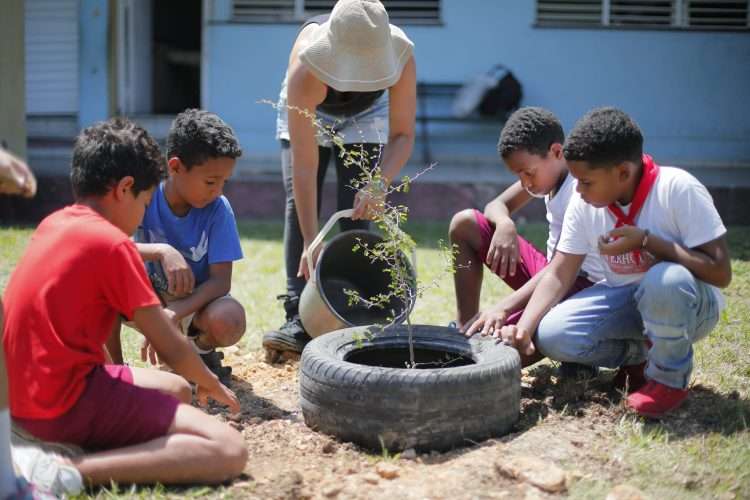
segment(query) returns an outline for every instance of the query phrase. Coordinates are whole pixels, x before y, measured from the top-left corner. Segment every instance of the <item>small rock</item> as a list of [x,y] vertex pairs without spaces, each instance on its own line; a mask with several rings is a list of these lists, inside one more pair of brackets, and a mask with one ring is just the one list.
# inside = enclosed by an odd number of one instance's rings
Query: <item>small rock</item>
[[379,476],[385,479],[392,480],[399,476],[399,468],[395,465],[384,462],[379,462],[376,467],[376,471]]
[[564,492],[567,488],[566,475],[564,471],[552,463],[546,462],[533,457],[523,456],[512,457],[502,462],[498,460],[495,464],[497,472],[504,476],[514,479],[522,480],[547,492],[553,493]]
[[605,500],[643,500],[644,498],[643,493],[635,487],[626,484],[622,484],[614,487],[607,495]]
[[327,485],[322,488],[322,494],[327,497],[334,497],[338,495],[344,487],[341,485]]
[[400,454],[400,458],[408,460],[414,460],[417,458],[417,454],[415,449],[414,448],[410,448],[405,450]]
[[332,454],[336,452],[337,446],[333,441],[327,441],[323,446],[321,450],[323,454]]
[[255,416],[256,417],[251,417],[248,421],[249,424],[253,425],[257,425],[263,422],[264,421],[262,418]]
[[379,482],[380,478],[377,474],[371,472],[363,475],[362,478],[366,483],[372,484],[376,484]]

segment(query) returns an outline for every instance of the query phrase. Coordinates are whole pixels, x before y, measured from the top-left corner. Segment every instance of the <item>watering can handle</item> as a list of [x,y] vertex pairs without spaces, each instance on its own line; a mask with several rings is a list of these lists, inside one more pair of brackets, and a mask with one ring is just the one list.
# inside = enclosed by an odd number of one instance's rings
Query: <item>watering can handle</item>
[[306,255],[307,263],[310,280],[314,282],[315,278],[312,256],[314,254],[314,250],[320,245],[325,237],[334,225],[339,219],[351,217],[353,213],[353,209],[346,209],[334,213],[329,219],[309,246]]

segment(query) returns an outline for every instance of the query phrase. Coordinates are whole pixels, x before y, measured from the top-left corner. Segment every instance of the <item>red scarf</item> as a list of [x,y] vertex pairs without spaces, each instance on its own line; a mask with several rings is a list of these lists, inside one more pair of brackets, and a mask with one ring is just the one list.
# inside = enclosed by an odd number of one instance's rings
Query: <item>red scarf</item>
[[[659,166],[654,162],[652,157],[644,153],[642,159],[643,169],[642,176],[637,187],[629,209],[626,215],[617,204],[613,203],[608,206],[609,211],[616,217],[615,228],[627,225],[635,225],[635,220],[641,209],[648,195],[658,176],[659,170]],[[634,250],[633,252],[636,263],[640,263],[640,250]]]

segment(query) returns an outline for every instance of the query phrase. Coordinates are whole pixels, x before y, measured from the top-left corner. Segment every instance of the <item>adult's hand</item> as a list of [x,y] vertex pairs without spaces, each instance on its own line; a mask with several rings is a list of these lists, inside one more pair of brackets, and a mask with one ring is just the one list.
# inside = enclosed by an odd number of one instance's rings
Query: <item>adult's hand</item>
[[386,185],[382,182],[374,182],[368,184],[356,193],[353,208],[353,212],[351,217],[353,220],[364,219],[371,220],[384,211],[386,192]]
[[311,256],[312,268],[308,267],[307,257],[310,252],[308,246],[306,245],[301,255],[300,260],[297,277],[304,277],[306,281],[310,279],[310,273],[313,272],[317,264],[317,261],[323,245],[319,243],[313,250]]

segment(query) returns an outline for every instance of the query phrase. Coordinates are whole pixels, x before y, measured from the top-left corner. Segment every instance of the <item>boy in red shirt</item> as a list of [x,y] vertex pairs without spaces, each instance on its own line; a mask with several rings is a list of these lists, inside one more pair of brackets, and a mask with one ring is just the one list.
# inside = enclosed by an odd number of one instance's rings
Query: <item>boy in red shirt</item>
[[218,483],[240,474],[248,456],[241,434],[191,405],[191,388],[181,376],[160,371],[105,364],[104,345],[119,314],[131,319],[167,364],[196,385],[198,399],[205,403],[209,397],[237,412],[239,401],[205,366],[191,346],[165,314],[151,286],[134,243],[128,238],[136,229],[162,175],[164,161],[157,145],[144,129],[126,120],[115,119],[85,129],[75,141],[71,177],[76,203],[49,215],[37,228],[6,289],[5,320],[3,340],[8,365],[11,415],[18,426],[33,437],[46,441],[70,443],[93,452],[70,457],[44,452],[31,444],[14,442],[14,459],[28,480],[57,495],[76,492],[84,479],[87,485],[117,483]]

